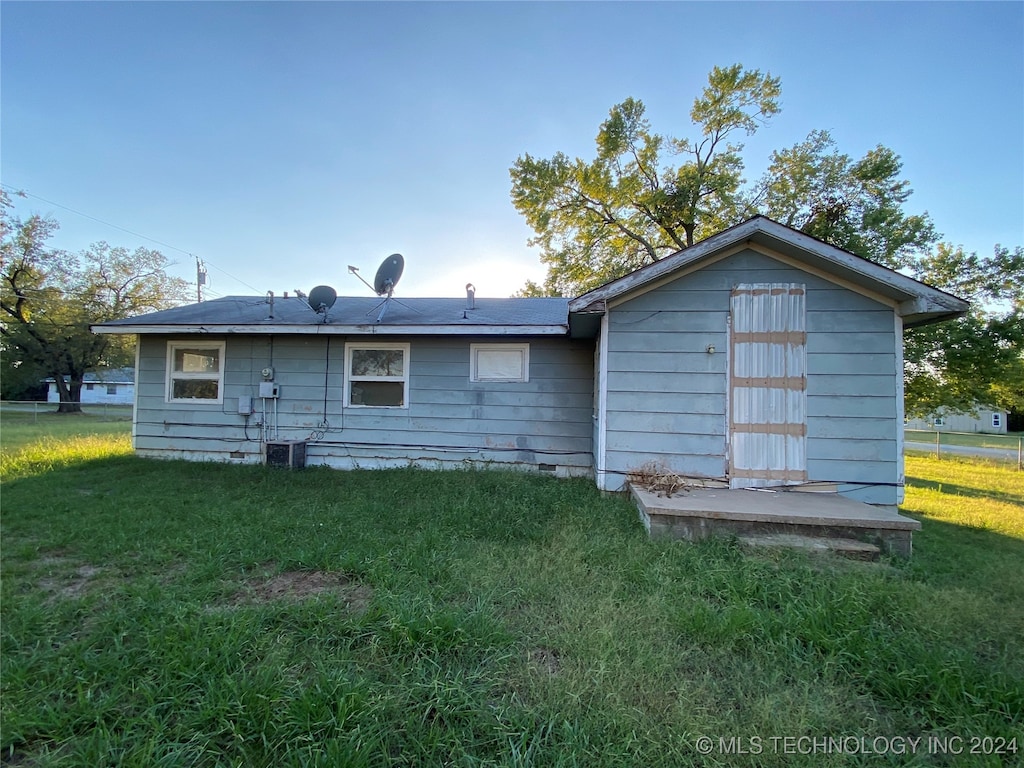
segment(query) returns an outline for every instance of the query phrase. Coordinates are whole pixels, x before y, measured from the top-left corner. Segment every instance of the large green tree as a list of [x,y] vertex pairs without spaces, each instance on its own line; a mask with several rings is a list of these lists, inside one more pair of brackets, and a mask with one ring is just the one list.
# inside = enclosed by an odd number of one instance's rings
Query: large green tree
[[[613,107],[596,135],[596,156],[591,162],[557,153],[552,159],[534,158],[528,154],[517,159],[511,170],[513,203],[536,233],[530,244],[541,246],[541,260],[549,267],[544,289],[529,284],[523,294],[569,295],[579,293],[627,273],[693,243],[736,220],[743,207],[741,144],[733,140],[740,135],[750,135],[779,111],[780,80],[756,71],[748,72],[738,65],[712,71],[707,89],[695,100],[690,116],[700,128],[700,136],[692,140],[667,137],[652,132],[642,101],[629,99]],[[672,164],[675,157],[683,157],[683,162]]]
[[894,269],[910,267],[939,239],[927,214],[909,214],[903,209],[912,192],[907,181],[899,178],[903,167],[899,157],[892,150],[880,145],[869,151],[858,161],[839,151],[828,132],[815,130],[803,141],[790,148],[773,152],[768,170],[751,191],[744,214],[761,213],[824,241]]
[[970,412],[982,405],[1024,412],[1024,249],[995,246],[992,257],[982,257],[942,242],[933,253],[917,261],[914,271],[916,277],[973,302],[970,314],[956,320],[907,330],[905,334],[906,388],[906,410],[909,415],[924,418],[945,409],[955,412]]
[[817,130],[791,148],[773,153],[765,176],[753,183],[745,182],[742,137],[753,134],[779,112],[780,79],[738,65],[711,70],[707,85],[691,106],[694,138],[675,138],[652,132],[642,101],[628,99],[612,108],[596,137],[596,157],[590,161],[558,153],[549,159],[520,156],[510,169],[512,202],[536,234],[530,243],[538,246],[548,271],[543,287],[528,283],[523,295],[575,295],[650,263],[760,212],[855,253],[894,267],[906,266],[938,239],[926,214],[909,214],[903,210],[912,190],[900,177],[901,161],[893,151],[879,145],[857,161],[838,151],[828,132]]
[[549,159],[520,156],[510,169],[512,202],[536,234],[529,243],[538,246],[548,273],[542,286],[529,281],[519,296],[576,295],[621,276],[754,215],[763,214],[824,241],[894,269],[902,270],[972,302],[972,313],[960,320],[907,331],[905,352],[907,411],[919,415],[941,407],[966,411],[985,403],[1024,411],[1024,364],[1022,360],[1021,251],[998,248],[992,258],[984,259],[942,243],[927,213],[907,211],[911,190],[896,152],[879,144],[857,160],[840,151],[827,131],[813,129],[803,141],[770,154],[766,172],[754,182],[745,181],[742,137],[752,135],[779,112],[780,79],[737,65],[713,70],[690,112],[695,137],[681,139],[655,133],[646,119],[643,102],[630,98],[614,106],[597,132],[595,157],[590,161],[558,153]]
[[140,247],[132,252],[100,242],[77,255],[47,246],[59,225],[51,218],[34,215],[23,221],[12,216],[9,197],[0,191],[0,337],[5,367],[22,368],[54,378],[60,395],[59,412],[79,412],[83,374],[98,367],[121,365],[132,358],[123,338],[92,334],[89,325],[173,306],[186,298],[186,281],[166,275],[167,260],[160,252]]

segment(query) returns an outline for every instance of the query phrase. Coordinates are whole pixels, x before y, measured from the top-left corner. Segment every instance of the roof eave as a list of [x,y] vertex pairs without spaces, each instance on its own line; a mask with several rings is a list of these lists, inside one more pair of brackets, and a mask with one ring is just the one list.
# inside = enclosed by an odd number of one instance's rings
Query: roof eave
[[390,325],[374,324],[340,325],[319,323],[290,325],[280,324],[102,324],[91,326],[91,332],[99,334],[159,334],[163,335],[184,334],[223,335],[342,335],[361,336],[384,335],[419,336],[543,336],[568,335],[568,324],[534,325]]
[[603,311],[608,302],[630,294],[643,293],[646,286],[659,284],[674,272],[741,245],[756,245],[805,262],[812,267],[816,261],[824,271],[874,292],[886,294],[910,324],[930,323],[961,316],[969,310],[969,303],[964,300],[760,215],[645,267],[575,298],[569,302],[569,313]]
[[757,225],[761,219],[753,218],[677,252],[570,300],[569,305],[569,312],[586,311],[592,305],[602,303],[641,288],[649,283],[654,282],[684,266],[698,260],[747,237],[757,231]]

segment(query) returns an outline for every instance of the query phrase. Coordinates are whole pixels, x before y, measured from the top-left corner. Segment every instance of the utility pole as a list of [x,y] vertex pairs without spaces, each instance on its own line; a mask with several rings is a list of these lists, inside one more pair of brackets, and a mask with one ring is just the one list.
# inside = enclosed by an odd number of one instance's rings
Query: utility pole
[[206,282],[207,271],[202,261],[196,256],[197,280],[197,302],[202,302],[202,289]]

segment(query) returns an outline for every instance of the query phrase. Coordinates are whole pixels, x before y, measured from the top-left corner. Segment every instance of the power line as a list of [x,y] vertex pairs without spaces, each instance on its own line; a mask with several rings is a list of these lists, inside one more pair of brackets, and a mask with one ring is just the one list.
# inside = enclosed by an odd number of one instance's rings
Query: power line
[[22,195],[33,198],[91,220],[99,223],[158,244],[164,247],[187,255],[191,257],[191,253],[172,245],[142,234],[103,220],[61,204],[26,191],[18,189],[7,184],[2,184],[2,186],[18,195]]
[[[203,261],[204,266],[208,266],[230,278],[251,289],[261,295],[267,292],[248,284],[227,272],[214,264],[210,263],[205,258]],[[204,286],[204,292],[208,289]]]
[[[30,197],[40,201],[57,207],[101,224],[141,238],[186,255],[191,258],[195,258],[194,254],[170,244],[148,236],[106,221],[37,195],[1,182],[1,186],[20,196]],[[258,293],[264,292],[247,283],[204,259],[203,262],[235,281]]]

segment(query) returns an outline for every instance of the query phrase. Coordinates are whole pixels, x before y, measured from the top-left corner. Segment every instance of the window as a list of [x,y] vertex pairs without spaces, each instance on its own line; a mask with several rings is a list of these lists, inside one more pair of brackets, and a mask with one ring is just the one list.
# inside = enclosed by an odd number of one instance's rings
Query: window
[[117,386],[114,384],[107,384],[106,387],[106,395],[117,395]]
[[344,405],[353,407],[408,408],[408,372],[409,344],[371,343],[351,343],[346,345],[346,364],[347,384]]
[[529,343],[511,344],[470,344],[470,380],[474,382],[529,382]]
[[1002,414],[1000,413],[993,412],[991,421],[992,427],[997,428],[1001,428],[1002,424]]
[[94,388],[94,384],[92,383],[86,383],[84,388],[88,391],[92,391]]
[[933,423],[933,425],[937,427],[942,426],[944,426],[945,422],[943,417],[935,417]]
[[168,342],[168,372],[166,398],[168,402],[190,402],[221,403],[223,399],[222,385],[223,381],[224,342]]

